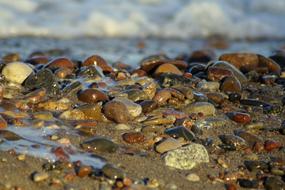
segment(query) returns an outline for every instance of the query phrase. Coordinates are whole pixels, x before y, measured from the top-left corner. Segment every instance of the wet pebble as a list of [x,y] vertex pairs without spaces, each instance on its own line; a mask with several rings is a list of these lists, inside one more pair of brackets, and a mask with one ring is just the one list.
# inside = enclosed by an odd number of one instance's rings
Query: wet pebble
[[187,180],[192,182],[196,182],[200,181],[200,177],[196,174],[194,173],[190,173],[192,174],[188,174],[186,177]]
[[97,89],[86,89],[81,91],[80,91],[78,95],[78,99],[83,102],[90,103],[96,103],[100,101],[107,101],[109,99],[107,95],[103,92]]
[[115,121],[117,123],[127,123],[130,119],[131,121],[131,116],[127,108],[127,107],[124,103],[117,101],[108,101],[103,107],[103,111],[106,117],[111,120]]
[[3,68],[2,73],[2,74],[8,81],[13,82],[18,84],[22,84],[27,77],[32,73],[33,73],[33,69],[27,64],[20,62],[13,62],[8,64]]
[[172,167],[183,170],[189,170],[201,163],[208,163],[209,161],[209,156],[207,151],[204,146],[199,144],[192,143],[188,145],[174,150],[168,151],[165,155],[164,159],[166,165]]
[[87,175],[91,174],[92,170],[92,167],[90,166],[80,166],[77,171],[76,174],[77,172],[77,176],[82,177],[89,176]]
[[226,77],[224,78],[220,87],[221,91],[222,91],[228,94],[233,93],[237,93],[241,92],[242,88],[240,81],[235,77],[233,76],[229,76],[231,77]]
[[182,75],[183,74],[175,65],[167,63],[161,65],[155,70],[154,75],[157,76],[163,73],[170,73],[178,75]]
[[125,177],[125,173],[120,169],[110,164],[106,164],[102,169],[103,174],[109,178],[112,179],[123,179]]
[[247,124],[251,122],[251,116],[249,114],[240,112],[232,112],[228,113],[229,117],[234,121],[241,124]]
[[110,66],[108,64],[105,59],[98,55],[93,55],[87,58],[83,61],[82,66],[86,66],[95,65],[99,66],[102,70],[104,72],[109,73],[113,72],[113,68]]
[[135,103],[132,101],[126,98],[116,97],[118,98],[113,99],[113,101],[118,102],[119,102],[123,103],[126,107],[126,108],[129,113],[133,118],[139,116],[142,112],[142,108],[139,104]]
[[114,152],[118,149],[118,145],[112,141],[106,138],[102,137],[93,137],[93,138],[85,140],[85,141],[81,143],[81,147],[84,149],[92,151],[105,152],[113,153]]
[[258,188],[259,184],[259,181],[257,180],[243,179],[238,179],[238,182],[241,187],[246,188]]
[[73,70],[75,66],[75,65],[72,61],[67,58],[63,57],[59,57],[61,58],[56,58],[47,64],[46,67],[53,69],[60,68],[67,68]]
[[217,67],[209,67],[207,71],[207,76],[209,80],[214,81],[219,81],[226,77],[233,76],[233,74],[231,70],[225,68]]
[[218,82],[210,81],[208,82],[204,80],[203,80],[199,82],[196,87],[199,89],[200,89],[205,91],[214,92],[218,91],[220,87],[220,83]]

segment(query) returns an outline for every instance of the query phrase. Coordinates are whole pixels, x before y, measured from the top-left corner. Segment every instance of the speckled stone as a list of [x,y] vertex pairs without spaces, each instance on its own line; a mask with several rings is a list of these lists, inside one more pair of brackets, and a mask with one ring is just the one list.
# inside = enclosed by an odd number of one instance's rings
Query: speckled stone
[[216,110],[213,104],[206,102],[194,102],[196,103],[189,104],[184,108],[184,112],[188,113],[189,114],[194,114],[192,113],[196,114],[201,113],[205,116],[210,116],[215,115]]
[[204,163],[208,163],[209,161],[209,156],[207,151],[205,147],[202,145],[194,143],[192,143],[184,147],[178,148],[178,149],[167,152],[164,158],[165,162],[166,165],[172,167],[183,170],[189,170],[196,166],[197,164]]
[[27,64],[20,62],[13,62],[8,64],[3,68],[2,73],[7,80],[11,82],[17,83],[18,84],[22,84],[25,79],[33,72],[33,69]]

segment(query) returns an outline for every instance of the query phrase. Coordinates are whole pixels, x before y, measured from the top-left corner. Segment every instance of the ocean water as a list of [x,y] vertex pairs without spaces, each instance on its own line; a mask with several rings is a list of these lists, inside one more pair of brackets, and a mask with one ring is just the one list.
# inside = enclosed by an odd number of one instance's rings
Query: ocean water
[[285,0],[276,0],[272,1],[266,0],[102,0],[14,0],[0,0],[0,37],[23,36],[27,35],[51,37],[68,38],[87,36],[108,37],[152,37],[181,39],[196,38],[202,38],[217,35],[221,35],[231,39],[276,39],[285,38]]

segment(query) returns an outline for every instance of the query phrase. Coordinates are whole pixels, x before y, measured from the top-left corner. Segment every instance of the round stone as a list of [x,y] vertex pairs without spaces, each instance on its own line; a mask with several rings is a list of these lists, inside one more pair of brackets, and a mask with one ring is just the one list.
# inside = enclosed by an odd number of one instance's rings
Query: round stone
[[13,62],[8,64],[3,68],[2,73],[7,80],[11,82],[17,83],[18,84],[22,84],[27,77],[33,72],[33,69],[28,65],[24,63],[20,62]]
[[115,121],[117,123],[127,123],[131,118],[131,116],[128,110],[126,105],[124,103],[117,101],[109,101],[111,102],[107,102],[103,107],[103,111],[106,117],[111,120]]
[[80,91],[78,95],[78,99],[83,102],[90,103],[96,103],[100,101],[105,101],[109,99],[107,95],[99,90],[95,89],[87,89]]
[[176,149],[182,146],[184,144],[179,141],[173,138],[167,138],[167,139],[161,142],[157,145],[156,145],[155,149],[157,152],[162,154],[168,151]]

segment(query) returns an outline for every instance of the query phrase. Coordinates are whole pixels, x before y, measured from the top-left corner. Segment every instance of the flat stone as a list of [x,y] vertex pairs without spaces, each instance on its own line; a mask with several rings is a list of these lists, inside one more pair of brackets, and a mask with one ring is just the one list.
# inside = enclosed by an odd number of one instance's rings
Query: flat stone
[[49,177],[48,173],[44,172],[35,172],[32,176],[32,180],[35,182],[40,182],[45,180],[49,178]]
[[115,152],[118,148],[118,145],[110,140],[106,138],[102,137],[94,137],[89,139],[88,139],[81,144],[82,148],[88,150],[96,151],[101,152],[107,152],[111,153]]
[[209,156],[207,151],[205,147],[202,145],[194,143],[192,143],[184,147],[178,148],[178,149],[167,152],[164,158],[165,162],[166,165],[172,167],[183,170],[189,170],[201,163],[208,163],[209,161]]
[[188,174],[186,177],[186,179],[192,182],[196,182],[200,181],[200,177],[196,174],[194,173],[190,173],[192,174]]
[[210,116],[215,115],[216,110],[213,104],[206,102],[197,102],[190,104],[186,105],[185,109],[184,107],[184,112],[188,113],[189,114],[196,114],[201,113],[205,116]]
[[134,102],[126,98],[122,98],[118,97],[113,100],[115,101],[122,102],[126,107],[129,113],[132,117],[136,117],[140,115],[142,112],[142,107],[138,104],[134,103]]
[[166,152],[172,150],[176,149],[182,146],[184,144],[179,141],[173,138],[167,138],[167,139],[158,144],[155,148],[155,149],[158,153],[162,153],[161,154]]

